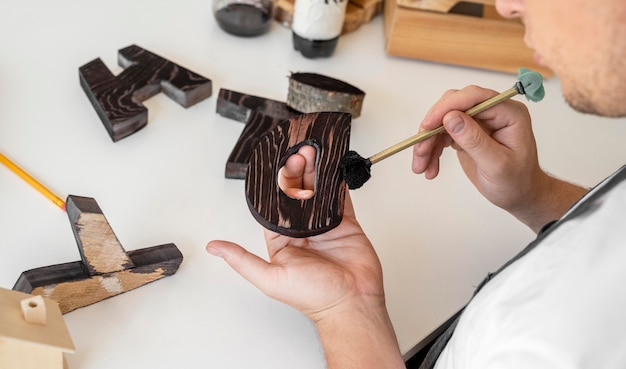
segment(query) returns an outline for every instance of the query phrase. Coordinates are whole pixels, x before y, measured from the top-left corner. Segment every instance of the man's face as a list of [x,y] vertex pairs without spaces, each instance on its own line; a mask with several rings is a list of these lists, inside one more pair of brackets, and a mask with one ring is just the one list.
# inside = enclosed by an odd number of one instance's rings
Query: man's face
[[572,107],[583,112],[609,116],[626,116],[626,0],[604,0],[600,1],[578,0],[497,0],[497,9],[504,17],[520,17],[526,26],[525,42],[535,51],[535,57],[538,62],[553,69],[561,81],[565,98]]

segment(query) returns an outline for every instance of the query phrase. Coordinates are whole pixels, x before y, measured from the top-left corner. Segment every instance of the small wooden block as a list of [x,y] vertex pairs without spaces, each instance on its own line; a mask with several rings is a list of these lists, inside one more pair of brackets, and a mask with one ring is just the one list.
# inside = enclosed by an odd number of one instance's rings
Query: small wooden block
[[210,96],[212,92],[212,84],[210,80],[146,50],[136,45],[132,45],[120,50],[118,56],[118,64],[126,69],[117,76],[113,75],[100,59],[95,59],[79,68],[80,83],[108,132],[114,142],[135,133],[146,125],[148,120],[148,110],[141,102],[153,96],[162,91],[169,97],[186,108]]
[[24,318],[27,323],[43,325],[47,325],[47,311],[45,303],[43,297],[39,295],[20,300],[20,304]]
[[182,262],[183,256],[174,244],[167,244],[126,252],[118,241],[95,200],[91,198],[69,195],[66,202],[66,207],[71,226],[75,235],[82,260],[38,268],[23,272],[12,289],[37,295],[57,301],[63,314],[131,290],[164,277],[175,274]]
[[287,99],[287,105],[296,110],[307,113],[326,111],[351,113],[353,119],[360,116],[361,111],[365,94],[363,91],[345,82],[326,76],[313,73],[292,73],[289,79],[289,87]]
[[225,178],[238,179],[245,179],[250,157],[254,148],[258,142],[259,138],[272,129],[279,123],[302,113],[290,108],[283,102],[245,94],[230,90],[220,89],[217,102],[217,113],[225,117],[241,122],[245,122],[245,126],[227,161],[225,173]]
[[[260,139],[252,154],[246,180],[245,188],[248,206],[255,219],[265,227],[275,232],[292,237],[307,237],[327,232],[340,224],[343,214],[346,188],[342,173],[339,168],[339,163],[346,153],[349,145],[351,117],[349,113],[333,112],[319,112],[300,115],[280,124]],[[313,145],[317,151],[315,188],[313,198],[306,200],[298,200],[288,197],[280,188],[277,181],[278,173],[287,159],[303,145]]]

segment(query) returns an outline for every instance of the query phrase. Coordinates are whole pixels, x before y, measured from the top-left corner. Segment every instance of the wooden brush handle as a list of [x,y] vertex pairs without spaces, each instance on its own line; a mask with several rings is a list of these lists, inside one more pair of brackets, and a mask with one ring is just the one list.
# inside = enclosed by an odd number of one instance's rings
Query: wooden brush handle
[[[374,164],[390,156],[433,136],[445,131],[444,125],[431,130],[424,130],[378,153],[370,157],[369,161]],[[473,116],[498,104],[520,93],[519,88],[515,86],[465,111],[466,114]]]

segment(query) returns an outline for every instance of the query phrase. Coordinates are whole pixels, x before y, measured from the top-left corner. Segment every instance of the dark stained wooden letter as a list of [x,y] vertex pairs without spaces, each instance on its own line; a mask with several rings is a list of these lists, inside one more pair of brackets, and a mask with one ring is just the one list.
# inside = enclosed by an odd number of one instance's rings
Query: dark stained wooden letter
[[38,295],[55,300],[58,304],[63,314],[125,292],[175,273],[182,262],[183,256],[174,244],[167,244],[126,252],[122,247],[95,200],[91,198],[69,195],[66,202],[66,208],[82,260],[73,262],[42,267],[23,272],[12,289]]
[[290,108],[283,102],[245,94],[220,88],[216,107],[217,113],[223,116],[240,122],[244,122],[245,126],[226,163],[225,177],[233,179],[245,179],[249,161],[252,151],[258,142],[259,138],[271,130],[281,122],[301,114],[300,112]]
[[253,111],[280,121],[287,120],[302,113],[291,108],[284,102],[246,94],[221,88],[218,94],[217,104],[216,109],[217,113],[225,117],[244,123],[248,122],[249,116]]
[[146,125],[148,120],[148,110],[141,102],[162,91],[169,97],[186,108],[212,95],[212,84],[210,80],[135,45],[131,45],[118,51],[118,64],[126,69],[115,77],[99,58],[95,59],[79,68],[80,83],[114,142],[135,133]]
[[[346,186],[338,164],[346,153],[349,145],[351,114],[336,112],[319,112],[300,115],[282,123],[260,139],[251,156],[245,187],[248,205],[255,219],[265,227],[275,232],[292,237],[306,237],[327,232],[340,224],[343,214]],[[277,181],[278,173],[289,156],[296,152],[302,145],[313,145],[317,151],[315,188],[313,198],[306,200],[299,200],[288,197],[280,188]]]

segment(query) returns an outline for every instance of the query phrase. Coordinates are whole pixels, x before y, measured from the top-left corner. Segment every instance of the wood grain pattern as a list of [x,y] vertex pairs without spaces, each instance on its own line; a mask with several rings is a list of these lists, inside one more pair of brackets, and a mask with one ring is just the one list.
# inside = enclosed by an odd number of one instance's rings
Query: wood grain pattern
[[93,198],[82,197],[70,195],[66,202],[68,216],[77,241],[82,260],[78,261],[42,267],[23,272],[12,289],[41,296],[57,301],[63,314],[131,290],[164,277],[175,274],[182,262],[183,256],[174,244],[167,244],[126,252],[118,241],[96,202]]
[[[292,237],[307,237],[326,232],[340,224],[343,214],[346,186],[338,164],[347,151],[349,145],[351,117],[349,113],[335,112],[318,112],[300,115],[280,124],[261,139],[252,154],[245,184],[246,195],[249,208],[256,220],[265,227],[275,232]],[[312,145],[317,149],[316,180],[313,198],[306,200],[298,200],[288,197],[280,188],[277,182],[278,172],[288,157],[297,151],[302,145]]]
[[524,44],[524,26],[519,22],[494,17],[494,8],[488,0],[472,1],[485,3],[482,18],[473,16],[418,9],[407,7],[406,3],[413,2],[413,6],[424,5],[431,9],[436,9],[435,5],[441,5],[442,10],[457,2],[452,0],[406,0],[386,0],[384,12],[384,28],[386,44],[386,52],[391,55],[425,60],[447,64],[458,65],[517,74],[519,67],[525,67],[539,72],[546,78],[554,75],[553,71],[536,63],[533,57],[533,51]]
[[271,117],[278,120],[287,120],[302,113],[291,108],[284,102],[262,97],[247,94],[227,89],[221,88],[219,92],[216,107],[216,112],[223,116],[243,123],[247,122],[250,114],[254,112]]
[[216,110],[218,114],[237,121],[246,123],[240,136],[227,160],[225,172],[225,177],[233,179],[245,179],[246,174],[251,154],[259,139],[281,122],[301,114],[283,102],[224,89],[219,90]]
[[115,77],[99,58],[95,59],[79,68],[80,83],[108,132],[114,142],[135,133],[146,125],[148,121],[148,110],[141,102],[161,92],[186,108],[210,96],[212,92],[212,84],[210,80],[136,45],[132,45],[120,50],[118,54],[118,64],[126,69]]
[[116,236],[98,205],[94,199],[90,198],[75,196],[69,196],[66,203],[66,209],[83,263],[90,275],[106,273],[111,273],[134,267],[132,262]]
[[287,100],[287,105],[294,109],[306,113],[319,112],[323,111],[344,112],[352,114],[352,118],[356,118],[360,116],[361,111],[365,94],[363,91],[352,85],[345,82],[327,76],[314,73],[292,73],[289,79],[289,86]]

